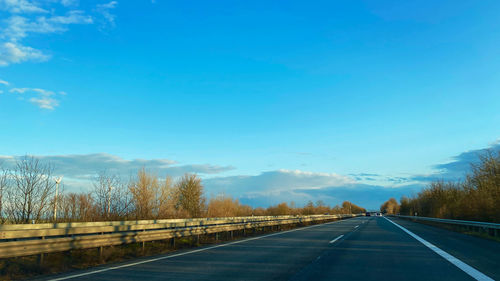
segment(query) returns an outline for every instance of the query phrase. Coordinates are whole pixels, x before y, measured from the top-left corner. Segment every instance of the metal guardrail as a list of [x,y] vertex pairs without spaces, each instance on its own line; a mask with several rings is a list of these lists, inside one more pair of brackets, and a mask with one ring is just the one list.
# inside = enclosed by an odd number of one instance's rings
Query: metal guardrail
[[426,217],[413,216],[409,216],[397,215],[397,217],[414,220],[427,221],[431,222],[447,224],[464,227],[470,230],[487,232],[489,234],[493,236],[499,236],[500,232],[500,224],[496,223],[481,222],[475,221],[456,220],[450,219],[445,219]]
[[140,242],[153,241],[179,237],[183,237],[238,230],[242,230],[270,226],[348,218],[359,215],[313,215],[311,216],[271,216],[183,219],[124,221],[98,222],[29,224],[11,225],[0,225],[0,258],[17,257],[78,249],[99,248],[109,246]]

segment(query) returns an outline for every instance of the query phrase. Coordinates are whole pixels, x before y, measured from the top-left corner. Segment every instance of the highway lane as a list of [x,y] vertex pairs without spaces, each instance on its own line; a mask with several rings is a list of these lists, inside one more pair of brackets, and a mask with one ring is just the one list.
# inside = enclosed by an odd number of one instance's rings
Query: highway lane
[[279,233],[222,244],[145,260],[94,269],[71,274],[51,277],[63,280],[333,280],[384,280],[388,278],[395,280],[474,280],[474,279],[384,218],[378,217],[361,217]]
[[500,280],[500,243],[477,237],[447,230],[440,228],[410,221],[403,219],[391,218],[391,220],[411,231],[417,234],[424,239],[480,271],[495,280]]
[[[388,278],[395,280],[474,280],[474,279],[412,237],[384,218],[374,217],[359,230],[348,235],[333,248],[320,258],[303,269],[290,280],[305,280],[384,280]],[[441,239],[447,239],[445,234]]]

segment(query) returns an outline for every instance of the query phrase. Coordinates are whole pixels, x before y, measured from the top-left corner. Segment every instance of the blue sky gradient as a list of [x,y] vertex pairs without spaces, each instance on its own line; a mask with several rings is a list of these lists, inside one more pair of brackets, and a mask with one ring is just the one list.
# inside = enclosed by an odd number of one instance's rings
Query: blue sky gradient
[[[425,177],[439,172],[438,165],[456,161],[453,157],[465,152],[496,146],[500,135],[500,26],[498,1],[359,1],[140,1],[58,1],[0,0],[0,153],[6,160],[27,154],[48,158],[62,156],[76,163],[96,155],[130,162],[141,158],[155,170],[154,160],[165,161],[163,173],[196,172],[206,179],[209,193],[224,192],[241,197],[247,196],[230,179],[260,177],[256,184],[249,180],[240,183],[242,189],[257,189],[275,193],[287,187],[271,184],[277,180],[270,175],[289,175],[294,189],[308,188],[307,181],[325,180],[310,187],[316,190],[334,186],[368,185],[383,189],[411,185],[415,191],[425,184]],[[97,160],[86,172],[103,168]],[[285,200],[298,198],[284,195],[276,198]]]

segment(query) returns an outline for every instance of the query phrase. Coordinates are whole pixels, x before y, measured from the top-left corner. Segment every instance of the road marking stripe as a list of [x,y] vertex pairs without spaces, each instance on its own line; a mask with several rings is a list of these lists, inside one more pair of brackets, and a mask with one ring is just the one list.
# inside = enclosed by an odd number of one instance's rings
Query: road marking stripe
[[330,244],[335,242],[339,239],[343,237],[345,235],[342,235],[338,236],[338,237],[334,239],[329,242]]
[[353,228],[358,228],[360,226],[358,225]]
[[473,278],[477,280],[486,281],[495,281],[489,277],[455,257],[442,250],[436,246],[432,244],[400,225],[385,217],[384,218],[398,227],[417,240],[426,246],[445,259],[469,275]]
[[63,277],[51,279],[50,280],[54,281],[65,280],[85,276],[104,272],[133,266],[143,264],[160,260],[173,258],[190,254],[204,251],[227,246],[241,243],[259,239],[292,232],[330,224],[337,223],[341,222],[342,220],[321,224],[300,228],[290,230],[282,232],[275,233],[262,236],[250,238],[242,240],[227,243],[223,244],[190,251],[161,257],[151,259],[123,265],[106,268],[89,272],[82,273]]

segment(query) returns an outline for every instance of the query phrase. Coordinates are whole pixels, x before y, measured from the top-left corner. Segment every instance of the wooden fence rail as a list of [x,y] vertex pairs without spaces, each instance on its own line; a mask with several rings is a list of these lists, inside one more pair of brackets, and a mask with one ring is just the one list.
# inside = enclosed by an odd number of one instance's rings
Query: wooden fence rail
[[145,242],[180,237],[184,237],[229,231],[249,229],[271,226],[301,223],[333,220],[353,217],[358,215],[313,215],[309,216],[267,216],[212,218],[182,219],[152,220],[126,221],[95,222],[59,223],[0,225],[0,258],[16,257],[80,249],[95,248],[139,242]]

